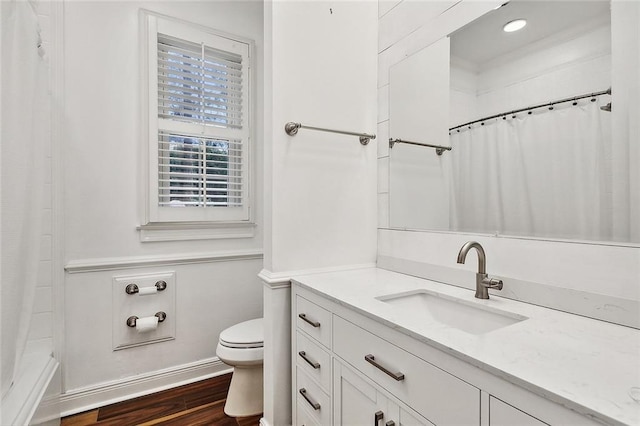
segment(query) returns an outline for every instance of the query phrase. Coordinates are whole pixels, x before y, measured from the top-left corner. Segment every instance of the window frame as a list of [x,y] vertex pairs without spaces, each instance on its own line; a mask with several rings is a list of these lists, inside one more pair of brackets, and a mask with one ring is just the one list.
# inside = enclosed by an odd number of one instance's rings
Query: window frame
[[[253,232],[248,231],[255,226],[252,215],[253,189],[254,124],[253,113],[255,107],[254,78],[255,43],[249,39],[140,9],[141,46],[142,132],[142,166],[141,187],[144,203],[142,214],[141,241],[156,241],[165,239],[160,234],[165,233],[168,240],[208,238],[206,230],[211,231],[209,238],[241,238],[253,236]],[[191,42],[204,43],[208,46],[242,55],[243,85],[243,104],[242,109],[243,123],[241,129],[236,129],[213,125],[196,124],[158,117],[158,33]],[[158,156],[160,131],[199,138],[224,139],[240,139],[242,144],[242,207],[163,207],[159,205],[159,161]],[[197,235],[194,229],[200,229],[206,231]],[[180,235],[180,229],[185,230],[183,239]],[[225,227],[229,229],[228,237],[224,231]]]

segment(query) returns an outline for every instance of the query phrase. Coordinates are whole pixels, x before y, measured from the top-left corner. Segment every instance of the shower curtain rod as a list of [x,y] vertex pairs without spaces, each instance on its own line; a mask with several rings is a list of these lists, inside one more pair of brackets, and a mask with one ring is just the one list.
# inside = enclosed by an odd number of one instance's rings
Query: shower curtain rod
[[543,107],[551,107],[548,109],[553,109],[553,105],[571,101],[574,101],[574,105],[576,100],[592,97],[592,101],[595,101],[595,97],[607,94],[607,95],[611,95],[611,88],[606,90],[562,99],[542,104],[540,104],[506,112],[489,116],[466,123],[450,128],[449,131],[451,131],[480,122],[495,118],[504,117],[504,119],[508,115],[531,110]]

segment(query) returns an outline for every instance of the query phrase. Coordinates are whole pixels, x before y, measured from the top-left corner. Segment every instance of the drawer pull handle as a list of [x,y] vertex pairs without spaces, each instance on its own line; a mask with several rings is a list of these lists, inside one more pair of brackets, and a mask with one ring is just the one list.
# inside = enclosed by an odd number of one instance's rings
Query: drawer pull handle
[[394,373],[392,372],[375,361],[375,359],[374,355],[370,354],[364,356],[365,360],[397,381],[401,381],[405,378],[404,374],[400,372]]
[[300,351],[299,354],[305,361],[315,369],[319,369],[320,368],[320,364],[317,362],[312,360],[307,356],[305,351]]
[[309,320],[304,313],[302,313],[298,315],[299,317],[300,318],[306,322],[311,325],[315,328],[319,328],[320,327],[320,323],[316,321]]
[[374,413],[374,426],[378,426],[379,425],[379,421],[383,419],[384,417],[384,413],[381,411],[376,411],[378,412]]
[[390,420],[386,422],[385,425],[386,426],[395,426],[395,422],[392,420]]
[[314,410],[318,410],[322,407],[321,406],[319,403],[315,402],[308,396],[307,397],[307,392],[305,388],[301,388],[300,390],[299,388],[299,392],[304,398],[314,409]]

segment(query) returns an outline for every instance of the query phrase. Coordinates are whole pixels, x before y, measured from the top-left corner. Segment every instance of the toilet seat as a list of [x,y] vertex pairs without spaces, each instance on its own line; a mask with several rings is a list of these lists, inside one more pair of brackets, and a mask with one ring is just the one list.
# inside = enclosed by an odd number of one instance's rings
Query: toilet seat
[[262,347],[256,348],[233,348],[225,346],[220,343],[217,344],[216,353],[219,359],[225,363],[232,366],[239,366],[258,365],[263,364],[264,356],[264,350]]
[[219,340],[219,344],[228,348],[245,349],[258,348],[262,348],[264,343],[264,339],[263,322],[262,318],[258,318],[240,323],[226,329],[220,333]]
[[223,346],[230,348],[241,349],[262,348],[263,346],[263,342],[247,343],[238,343],[228,342],[221,339],[220,339],[219,343]]

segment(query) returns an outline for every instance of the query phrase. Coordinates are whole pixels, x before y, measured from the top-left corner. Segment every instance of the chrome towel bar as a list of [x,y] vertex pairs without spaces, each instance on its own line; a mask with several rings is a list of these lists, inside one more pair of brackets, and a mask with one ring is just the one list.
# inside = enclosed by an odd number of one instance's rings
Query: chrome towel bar
[[371,139],[375,139],[377,135],[373,134],[361,133],[346,131],[331,129],[309,126],[294,122],[289,122],[285,124],[285,131],[289,136],[293,136],[297,134],[299,129],[306,129],[326,132],[356,136],[358,136],[361,144],[363,145],[367,145]]
[[415,142],[406,140],[389,138],[389,147],[392,149],[395,143],[402,143],[421,146],[435,148],[437,155],[441,155],[445,150],[449,151],[453,148],[449,146],[444,146],[425,143]]

